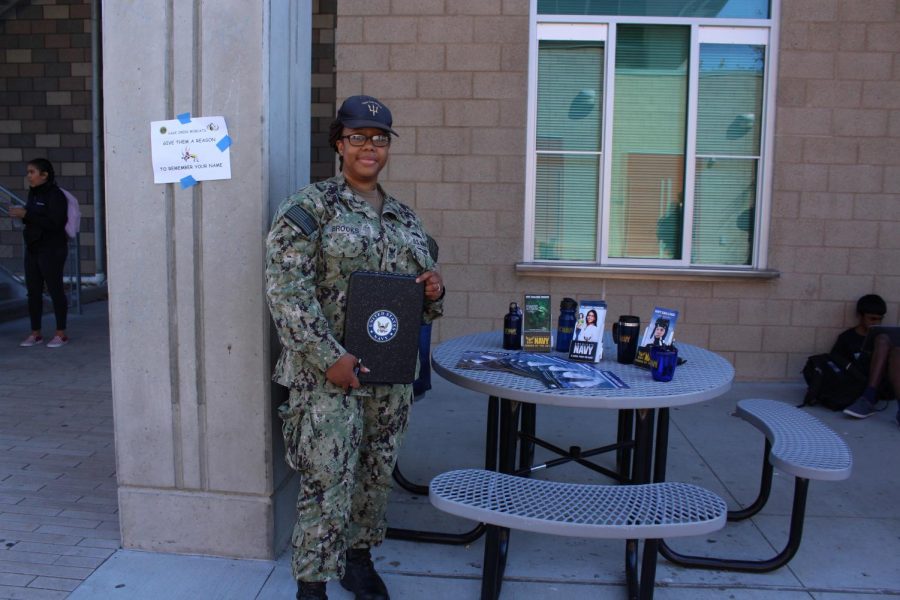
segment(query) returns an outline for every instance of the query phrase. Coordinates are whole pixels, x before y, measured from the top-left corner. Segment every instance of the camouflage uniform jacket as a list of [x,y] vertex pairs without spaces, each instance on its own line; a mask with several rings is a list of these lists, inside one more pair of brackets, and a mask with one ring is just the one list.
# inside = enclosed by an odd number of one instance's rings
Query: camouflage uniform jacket
[[[285,200],[276,213],[266,243],[266,289],[269,306],[283,349],[274,371],[273,380],[286,387],[309,391],[325,382],[324,372],[346,351],[342,345],[346,297],[350,274],[358,269],[417,275],[437,267],[429,252],[426,233],[421,222],[411,209],[383,191],[384,201],[380,218],[369,203],[355,195],[341,174],[330,179],[309,185]],[[442,314],[443,302],[426,300],[423,307],[423,322],[428,323]],[[367,395],[366,385],[353,392]],[[334,386],[335,394],[344,392]]]

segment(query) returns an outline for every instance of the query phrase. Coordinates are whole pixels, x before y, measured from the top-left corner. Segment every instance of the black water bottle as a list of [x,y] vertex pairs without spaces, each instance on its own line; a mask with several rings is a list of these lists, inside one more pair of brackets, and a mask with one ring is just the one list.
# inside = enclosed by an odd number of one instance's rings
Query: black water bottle
[[504,317],[503,338],[503,348],[511,350],[521,350],[522,317],[519,311],[517,303],[513,302],[509,306],[509,313]]

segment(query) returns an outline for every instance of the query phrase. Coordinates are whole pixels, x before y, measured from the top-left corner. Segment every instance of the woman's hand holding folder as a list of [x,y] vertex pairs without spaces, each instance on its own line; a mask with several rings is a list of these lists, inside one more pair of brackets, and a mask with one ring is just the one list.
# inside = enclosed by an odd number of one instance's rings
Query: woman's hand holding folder
[[363,365],[361,360],[349,353],[345,353],[332,365],[326,371],[326,378],[332,383],[347,391],[358,388],[360,383],[357,377],[357,373],[368,373],[369,369]]

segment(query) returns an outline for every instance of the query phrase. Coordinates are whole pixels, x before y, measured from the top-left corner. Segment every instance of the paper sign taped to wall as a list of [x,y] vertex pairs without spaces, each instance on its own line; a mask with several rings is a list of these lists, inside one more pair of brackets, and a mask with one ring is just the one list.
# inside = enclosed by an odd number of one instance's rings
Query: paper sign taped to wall
[[190,117],[189,113],[183,113],[177,119],[151,122],[151,143],[154,183],[168,183],[183,182],[188,175],[197,181],[231,179],[230,156],[231,139],[228,135],[224,117]]

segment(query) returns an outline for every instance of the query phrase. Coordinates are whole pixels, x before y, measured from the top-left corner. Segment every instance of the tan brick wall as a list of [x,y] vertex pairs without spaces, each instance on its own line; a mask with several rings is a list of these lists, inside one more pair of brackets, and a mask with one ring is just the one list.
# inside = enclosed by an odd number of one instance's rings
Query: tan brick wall
[[328,142],[328,128],[336,113],[335,98],[335,40],[336,0],[313,0],[312,8],[311,89],[311,152],[310,181],[318,181],[332,176],[335,169],[334,153]]
[[[82,272],[91,275],[94,271],[92,152],[91,147],[91,0],[49,0],[45,2],[26,2],[0,16],[0,184],[24,199],[27,195],[24,182],[25,163],[32,158],[45,157],[53,163],[59,184],[69,190],[79,199],[82,214],[81,231]],[[22,240],[20,231],[12,229],[9,219],[0,219],[0,262],[14,270],[21,271]]]
[[718,351],[734,363],[740,379],[797,379],[805,356],[827,350],[838,332],[853,323],[855,299],[863,293],[878,292],[889,302],[888,323],[897,324],[900,309],[900,107],[900,10],[895,0],[783,0],[769,255],[769,265],[782,273],[778,279],[695,281],[522,277],[513,268],[522,253],[527,85],[528,0],[340,1],[337,8],[337,98],[367,92],[390,105],[400,135],[383,178],[386,185],[417,210],[441,245],[441,262],[448,289],[447,314],[436,327],[435,340],[500,326],[508,302],[527,292],[549,292],[557,300],[566,295],[582,298],[604,296],[610,304],[610,318],[629,312],[647,318],[655,304],[682,310],[677,337]]
[[863,0],[856,2],[784,0],[781,43],[780,88],[778,107],[775,152],[778,174],[773,192],[773,220],[770,249],[771,265],[783,273],[779,281],[787,289],[778,298],[790,302],[790,320],[777,331],[764,330],[763,348],[784,359],[785,372],[775,369],[775,363],[747,357],[736,365],[742,375],[753,376],[763,366],[774,370],[766,378],[793,377],[807,354],[827,350],[838,330],[853,324],[855,299],[863,293],[878,292],[889,302],[888,324],[898,323],[900,259],[896,240],[900,235],[900,189],[892,188],[889,168],[900,163],[900,137],[889,126],[899,109],[896,65],[900,62],[900,46],[896,42],[900,27],[900,7],[892,0]]

